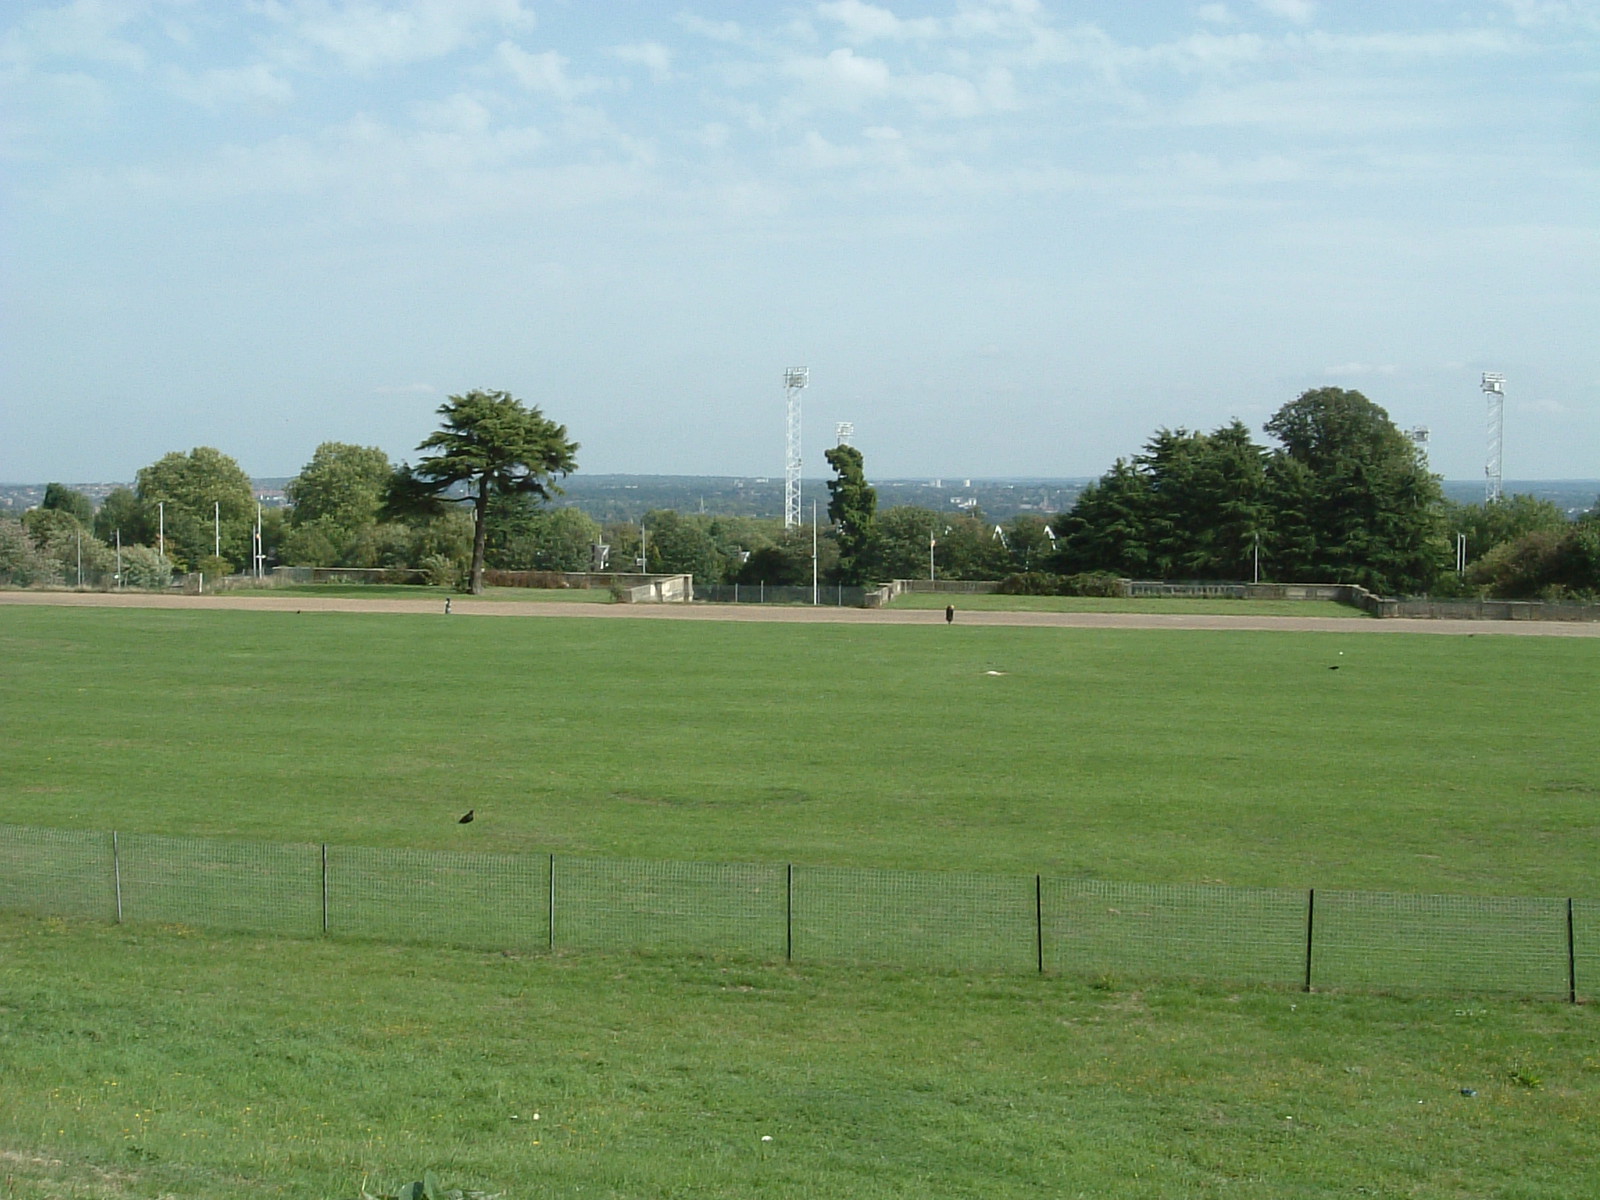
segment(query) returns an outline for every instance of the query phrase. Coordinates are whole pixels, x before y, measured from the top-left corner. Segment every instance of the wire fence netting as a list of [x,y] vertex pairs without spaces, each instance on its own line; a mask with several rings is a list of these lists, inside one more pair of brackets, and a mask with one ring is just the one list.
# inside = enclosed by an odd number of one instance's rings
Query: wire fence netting
[[934,968],[1191,978],[1334,989],[1500,992],[1566,998],[1592,994],[1600,972],[1600,901],[1134,884],[1034,876],[774,864],[706,863],[263,843],[0,825],[0,908],[49,916],[162,923],[289,936],[319,935],[493,949],[603,949],[725,954],[769,960],[854,962]]
[[55,916],[97,918],[115,915],[117,899],[112,835],[108,832],[47,829],[0,825],[0,908]]
[[860,868],[796,866],[793,871],[793,956],[798,959],[852,961],[957,968],[1029,969],[1037,964],[1036,887],[1035,878]]
[[466,947],[535,949],[547,946],[549,923],[549,859],[542,857],[399,849],[329,846],[326,850],[326,929],[331,934],[385,941],[447,944]]
[[1569,982],[1567,907],[1566,900],[1320,891],[1316,892],[1311,980],[1313,986],[1451,991],[1475,988],[1484,980],[1493,980],[1495,990],[1542,994],[1567,993]]
[[322,930],[320,850],[319,846],[226,841],[121,833],[116,842],[121,920],[191,925],[238,931],[304,936]]
[[1090,880],[1046,879],[1043,883],[1044,958],[1047,969],[1094,975],[1141,974],[1193,976],[1269,982],[1295,981],[1302,974],[1306,942],[1307,893],[1301,891],[1227,888],[1196,885],[1143,885]]
[[562,947],[665,950],[738,953],[767,958],[785,955],[786,868],[780,865],[595,859],[564,857],[552,858],[554,903],[553,944]]

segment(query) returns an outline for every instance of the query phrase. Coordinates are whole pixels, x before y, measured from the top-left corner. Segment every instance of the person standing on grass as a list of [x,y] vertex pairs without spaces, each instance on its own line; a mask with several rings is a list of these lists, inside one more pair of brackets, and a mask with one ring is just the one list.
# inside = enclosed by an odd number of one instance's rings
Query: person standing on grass
[[945,617],[947,624],[953,623],[954,615],[955,611],[953,605],[947,605],[945,612]]

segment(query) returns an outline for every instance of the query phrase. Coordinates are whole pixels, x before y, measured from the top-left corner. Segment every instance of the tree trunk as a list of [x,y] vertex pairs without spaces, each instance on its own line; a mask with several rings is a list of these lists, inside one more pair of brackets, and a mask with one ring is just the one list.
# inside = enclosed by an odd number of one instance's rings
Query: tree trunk
[[480,479],[479,490],[475,500],[473,549],[470,572],[469,590],[472,595],[481,595],[483,591],[483,578],[486,542],[486,526],[488,495],[488,484],[486,478]]

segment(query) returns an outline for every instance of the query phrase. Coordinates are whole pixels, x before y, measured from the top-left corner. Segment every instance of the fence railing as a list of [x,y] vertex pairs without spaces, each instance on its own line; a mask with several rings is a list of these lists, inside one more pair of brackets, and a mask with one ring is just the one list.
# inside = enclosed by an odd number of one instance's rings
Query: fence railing
[[1134,884],[1054,877],[772,864],[700,863],[265,843],[0,825],[0,908],[64,917],[159,923],[292,936],[320,935],[483,948],[640,950],[738,955],[771,961],[854,962],[916,967],[1203,979],[1330,989],[1516,994],[1576,1001],[1600,974],[1600,901]]

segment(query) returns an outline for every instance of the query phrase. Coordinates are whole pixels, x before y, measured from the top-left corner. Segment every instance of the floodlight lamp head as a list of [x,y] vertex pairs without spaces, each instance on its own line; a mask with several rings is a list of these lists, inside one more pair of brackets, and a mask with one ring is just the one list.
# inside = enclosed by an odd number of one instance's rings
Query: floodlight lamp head
[[1504,395],[1505,374],[1499,373],[1487,372],[1482,375],[1481,387],[1484,392],[1499,395]]
[[785,389],[800,389],[807,387],[809,371],[808,367],[796,367],[785,370]]

